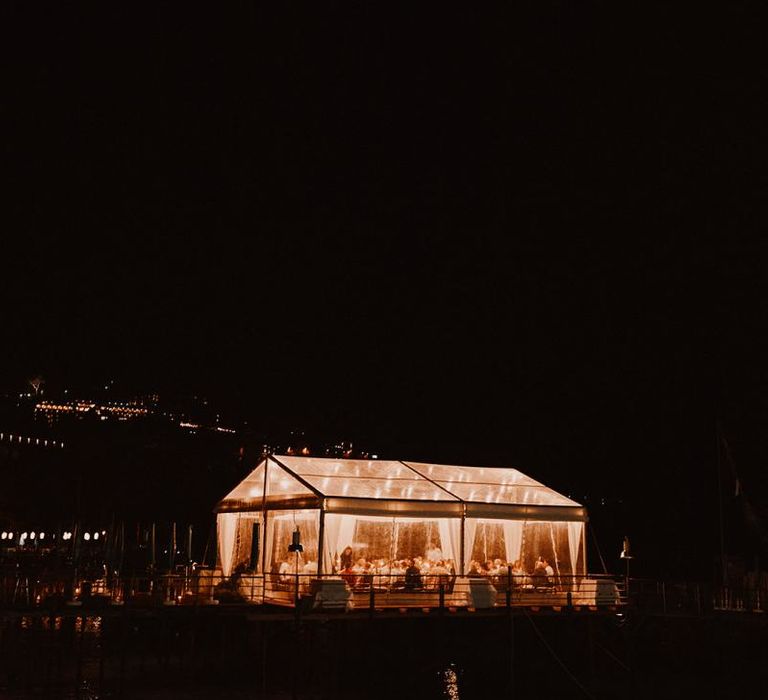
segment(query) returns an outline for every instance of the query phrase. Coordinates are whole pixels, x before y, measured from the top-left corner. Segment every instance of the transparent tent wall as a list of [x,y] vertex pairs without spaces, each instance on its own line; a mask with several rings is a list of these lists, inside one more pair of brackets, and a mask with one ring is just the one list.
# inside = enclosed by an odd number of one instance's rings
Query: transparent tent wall
[[[319,511],[315,509],[279,511],[268,511],[266,522],[266,567],[265,572],[284,575],[297,573],[297,561],[299,574],[316,574],[318,558]],[[291,545],[293,533],[298,527],[300,535],[300,541],[303,551],[297,556],[287,548]]]
[[404,560],[421,558],[422,562],[443,564],[447,569],[458,570],[460,550],[460,520],[456,518],[396,518],[380,516],[362,516],[347,514],[326,514],[325,519],[325,538],[323,569],[326,573],[339,573],[344,567],[344,562],[350,561],[355,565],[359,564],[389,567]]
[[[256,572],[261,571],[261,543],[257,541],[256,547],[253,546],[253,536],[255,531],[257,538],[261,538],[262,518],[259,512],[236,512],[234,513],[218,513],[217,518],[217,568],[221,568],[223,576],[230,576],[235,570],[245,570]],[[254,531],[254,524],[259,526]]]
[[496,569],[500,566],[518,566],[527,574],[533,573],[536,562],[540,556],[549,563],[558,576],[584,575],[586,567],[583,554],[584,523],[580,522],[549,522],[467,518],[465,525],[465,574],[474,568],[478,570]]
[[[341,571],[341,554],[350,546],[353,563],[363,559],[368,563],[386,564],[419,557],[426,561],[442,560],[449,569],[458,571],[461,554],[461,524],[459,519],[439,518],[433,519],[327,514],[325,518],[325,538],[323,570],[327,575]],[[474,562],[486,568],[519,564],[524,572],[532,574],[538,557],[545,559],[559,576],[582,575],[586,573],[584,554],[584,522],[546,522],[467,518],[465,524],[464,573],[469,573]],[[316,573],[318,556],[319,510],[297,510],[293,511],[273,511],[268,514],[266,538],[266,572],[279,573],[281,569],[295,573],[296,560],[288,551],[293,531],[299,528],[303,550],[299,557],[300,573]],[[220,513],[217,518],[218,530],[218,565],[226,577],[239,567],[261,572],[261,560],[251,569],[253,524],[262,524],[261,513]]]
[[523,529],[522,550],[521,558],[525,572],[533,572],[537,559],[541,557],[551,565],[557,576],[581,575],[585,573],[585,565],[583,553],[583,542],[584,524],[580,522],[571,523],[565,522],[526,522]]
[[474,568],[478,570],[496,570],[501,566],[514,565],[520,558],[523,529],[524,522],[507,520],[467,518],[465,525],[465,572],[469,572]]

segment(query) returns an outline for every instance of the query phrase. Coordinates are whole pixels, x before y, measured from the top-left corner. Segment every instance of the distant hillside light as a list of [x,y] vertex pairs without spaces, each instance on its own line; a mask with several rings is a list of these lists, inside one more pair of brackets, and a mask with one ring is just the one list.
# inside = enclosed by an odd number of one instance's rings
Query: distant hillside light
[[91,536],[90,537],[90,533],[86,533],[88,532],[84,533],[83,537],[85,541],[89,541]]
[[94,532],[93,534],[93,538],[94,540],[98,540],[99,538],[99,534],[98,532]]

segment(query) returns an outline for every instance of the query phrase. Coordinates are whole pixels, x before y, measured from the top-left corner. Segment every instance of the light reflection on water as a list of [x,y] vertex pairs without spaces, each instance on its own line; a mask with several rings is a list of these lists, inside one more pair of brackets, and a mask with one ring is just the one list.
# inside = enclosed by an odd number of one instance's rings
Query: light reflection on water
[[[49,631],[53,630],[58,631],[62,629],[62,625],[63,617],[59,615],[22,615],[20,619],[20,626],[22,630],[39,631]],[[97,615],[87,615],[89,616],[73,618],[78,630],[99,637],[102,629],[102,617]]]
[[[52,684],[50,692],[63,700],[105,700],[116,696],[117,675],[123,672],[114,659],[108,661],[106,686],[103,678],[104,670],[99,664],[100,655],[111,632],[110,622],[99,615],[48,615],[39,613],[17,617],[19,628],[36,640],[46,639],[40,632],[60,632],[64,641],[61,647],[54,646],[49,648],[60,655],[57,662],[50,662],[45,668],[48,675],[36,681]],[[460,700],[460,678],[464,672],[453,662],[443,665],[437,663],[437,685],[430,684],[431,690],[423,695],[424,700],[431,700],[439,696],[451,700]],[[192,691],[184,687],[185,692],[192,692],[196,700],[217,700],[221,697],[220,689],[196,688]],[[251,690],[231,688],[228,696],[232,700],[252,700]],[[137,662],[142,670],[144,665],[143,655],[139,663],[134,649],[127,662],[128,670],[136,674]],[[62,663],[62,652],[64,661],[64,675],[51,678],[51,663]],[[0,699],[19,700],[28,696],[21,692],[5,695],[4,688],[0,686]],[[156,698],[159,691],[147,686],[139,697]],[[153,671],[160,663],[153,649],[148,655]],[[131,633],[136,634],[139,630],[138,626],[131,626]],[[137,683],[136,678],[129,674],[130,681]],[[180,633],[176,630],[174,639],[178,640]],[[168,665],[168,657],[161,662]],[[40,693],[49,692],[47,688]],[[435,674],[435,665],[431,673]],[[284,697],[278,692],[277,697]]]
[[460,696],[459,695],[458,676],[455,664],[448,664],[450,665],[441,672],[443,685],[443,695],[451,700],[459,700]]

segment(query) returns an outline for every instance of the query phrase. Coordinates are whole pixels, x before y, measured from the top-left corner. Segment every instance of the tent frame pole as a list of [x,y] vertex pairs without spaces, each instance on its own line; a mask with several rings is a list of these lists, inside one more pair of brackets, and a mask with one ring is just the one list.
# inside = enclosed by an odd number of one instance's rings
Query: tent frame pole
[[459,575],[464,575],[466,571],[465,564],[465,530],[466,508],[466,504],[462,502],[461,518],[460,525],[460,551],[459,555],[460,565],[460,571]]
[[319,520],[318,539],[317,575],[317,579],[321,579],[324,573],[323,567],[325,550],[324,546],[325,526],[325,499],[322,499],[320,506]]
[[270,451],[265,450],[264,455],[264,463],[265,467],[264,472],[264,478],[262,500],[262,507],[261,511],[262,517],[262,530],[261,537],[263,542],[262,551],[262,563],[261,572],[264,579],[264,583],[263,590],[266,591],[266,558],[267,554],[266,550],[267,538],[267,513],[266,508],[267,474],[267,470],[269,466]]

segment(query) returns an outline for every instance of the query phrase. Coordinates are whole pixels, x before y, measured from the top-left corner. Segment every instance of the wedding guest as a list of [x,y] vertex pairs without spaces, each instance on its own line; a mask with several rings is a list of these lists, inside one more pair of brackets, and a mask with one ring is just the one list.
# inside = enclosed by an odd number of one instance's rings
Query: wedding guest
[[347,546],[343,551],[340,556],[340,568],[343,570],[352,567],[353,561],[353,551],[351,547]]
[[547,583],[549,584],[553,583],[554,579],[554,570],[548,561],[545,558],[544,563],[545,567],[544,571],[546,578]]
[[432,562],[436,562],[442,559],[442,551],[435,543],[431,541],[428,546],[426,550],[425,557],[427,561]]
[[408,560],[409,564],[405,572],[405,582],[404,589],[412,591],[413,590],[421,589],[422,587],[421,573],[419,568],[413,560]]

